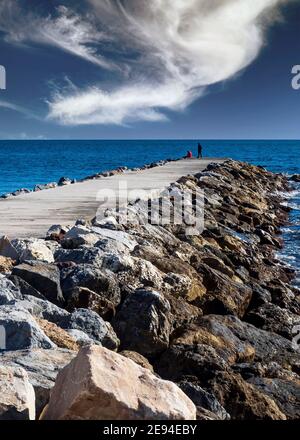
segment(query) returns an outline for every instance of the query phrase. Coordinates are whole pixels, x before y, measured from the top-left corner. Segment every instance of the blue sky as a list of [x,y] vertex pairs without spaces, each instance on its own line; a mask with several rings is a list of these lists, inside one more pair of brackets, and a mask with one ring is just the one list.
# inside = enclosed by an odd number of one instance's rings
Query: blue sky
[[300,1],[254,0],[218,0],[211,2],[204,0],[165,0],[165,2],[140,0],[114,1],[110,0],[54,1],[44,2],[9,0],[2,0],[0,4],[0,65],[5,66],[7,74],[7,89],[0,92],[0,139],[136,139],[140,138],[265,139],[300,139],[300,92],[291,88],[291,70],[293,65],[300,64]]

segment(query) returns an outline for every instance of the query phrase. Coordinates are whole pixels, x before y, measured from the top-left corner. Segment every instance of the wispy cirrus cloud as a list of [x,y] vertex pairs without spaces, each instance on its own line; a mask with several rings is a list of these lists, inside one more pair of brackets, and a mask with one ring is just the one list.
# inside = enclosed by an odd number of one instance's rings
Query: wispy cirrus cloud
[[97,29],[93,23],[65,6],[61,5],[54,9],[52,14],[43,16],[36,15],[32,12],[25,11],[20,1],[16,0],[2,0],[0,7],[0,28],[5,34],[6,41],[17,44],[26,44],[35,43],[48,46],[53,46],[82,58],[100,67],[108,69],[115,69],[116,65],[103,57],[99,54],[98,49],[99,45],[108,41],[109,37],[103,32]]
[[22,114],[27,117],[33,119],[40,120],[40,118],[33,112],[21,106],[4,100],[0,100],[0,108],[3,108],[8,110],[15,111]]
[[[112,78],[110,86],[105,88],[98,83],[83,89],[72,86],[56,91],[48,101],[49,109],[48,118],[66,125],[93,124],[124,124],[140,120],[151,121],[166,120],[166,110],[177,111],[184,110],[196,99],[202,96],[210,85],[230,79],[249,65],[258,55],[266,40],[266,31],[276,18],[277,8],[291,0],[112,0],[83,0],[80,4],[85,6],[84,12],[73,12],[64,5],[54,14],[45,18],[30,16],[31,21],[36,20],[36,26],[30,25],[7,30],[7,38],[17,41],[32,41],[59,47],[102,68],[112,69],[118,67],[118,77]],[[7,4],[14,0],[2,0]],[[120,72],[125,72],[120,80]],[[2,21],[0,12],[0,30]]]

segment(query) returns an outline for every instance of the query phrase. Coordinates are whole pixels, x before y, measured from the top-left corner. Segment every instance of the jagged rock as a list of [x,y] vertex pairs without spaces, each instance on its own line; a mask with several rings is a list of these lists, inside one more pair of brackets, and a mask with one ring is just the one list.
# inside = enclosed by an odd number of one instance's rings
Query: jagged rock
[[15,261],[10,258],[6,257],[0,256],[0,273],[7,273],[11,272],[12,269],[15,263]]
[[149,290],[139,289],[132,293],[128,297],[122,305],[114,320],[114,326],[124,349],[136,351],[141,354],[147,357],[157,355],[168,347],[171,327],[170,321],[171,317],[171,310],[169,302],[158,292]]
[[136,352],[127,350],[124,350],[119,353],[119,354],[133,361],[137,364],[146,369],[147,369],[153,373],[154,373],[154,371],[153,367],[150,363],[145,357],[140,354]]
[[219,314],[233,314],[239,317],[243,317],[250,303],[252,295],[252,290],[246,285],[237,282],[220,272],[211,268],[204,264],[198,266],[198,271],[203,275],[203,283],[208,292],[202,300],[204,312],[210,314],[218,313]]
[[26,239],[22,240],[16,239],[11,242],[13,246],[16,250],[18,254],[19,258],[18,259],[20,263],[30,260],[38,260],[47,262],[51,263],[55,261],[54,260],[53,254],[50,250],[45,244],[44,240],[34,239]]
[[72,312],[76,309],[81,308],[85,308],[93,311],[100,315],[103,318],[108,320],[112,318],[115,314],[115,307],[113,303],[87,288],[81,287],[74,287],[74,288],[64,292],[64,296],[66,301],[66,309],[70,312]]
[[299,315],[296,315],[287,310],[276,305],[270,303],[262,306],[257,309],[251,311],[245,316],[246,321],[254,325],[259,328],[263,329],[267,331],[276,333],[286,338],[291,340],[293,337],[293,329],[300,321]]
[[23,279],[18,276],[14,275],[10,275],[9,278],[13,283],[20,291],[22,296],[25,297],[30,296],[35,297],[39,299],[44,300],[46,299],[44,295],[43,295],[37,290]]
[[178,384],[182,390],[192,401],[196,405],[197,411],[197,419],[202,420],[229,420],[230,416],[215,397],[214,395],[208,392],[202,388],[198,385],[187,381],[184,381]]
[[80,265],[62,272],[62,288],[64,293],[74,288],[79,287],[87,288],[101,296],[103,298],[116,305],[120,304],[121,296],[120,290],[116,276],[110,271],[85,264],[87,265]]
[[37,290],[43,294],[46,298],[54,303],[59,304],[63,302],[63,297],[60,285],[60,274],[59,270],[56,265],[37,261],[31,261],[14,267],[12,274],[18,276],[23,279]]
[[67,329],[71,329],[80,330],[87,334],[91,338],[96,341],[101,343],[103,346],[113,350],[117,349],[120,343],[114,331],[109,323],[104,321],[101,317],[94,312],[90,310],[82,309],[78,309],[68,316],[61,324],[62,328]]
[[70,185],[72,182],[72,180],[66,177],[61,177],[58,182],[58,186],[63,186]]
[[299,377],[292,380],[277,378],[270,378],[252,377],[248,382],[250,383],[260,390],[260,391],[274,400],[280,409],[286,416],[289,419],[295,420],[300,418],[300,382]]
[[246,420],[258,419],[261,420],[286,420],[286,416],[279,408],[275,402],[268,396],[257,389],[257,388],[243,380],[241,376],[226,372],[219,372],[210,384],[210,389],[221,404],[223,406],[233,419]]
[[62,242],[63,247],[70,249],[74,249],[84,245],[92,246],[96,244],[100,239],[99,235],[94,233],[91,229],[83,225],[78,224],[72,228],[68,231],[66,233],[63,238],[61,244]]
[[59,327],[55,324],[43,319],[39,318],[35,318],[36,322],[46,335],[57,347],[75,351],[78,351],[79,346],[74,338],[64,330]]
[[21,350],[29,348],[44,348],[49,349],[57,347],[43,332],[29,312],[21,308],[17,308],[14,306],[7,305],[0,307],[0,327],[4,333],[5,339],[4,347],[0,347],[5,350]]
[[8,304],[10,301],[15,300],[22,299],[22,295],[20,291],[17,286],[16,286],[5,276],[1,274],[0,275],[0,306]]
[[180,381],[186,376],[193,376],[202,380],[205,381],[214,376],[218,370],[225,370],[229,367],[226,362],[217,352],[214,348],[209,345],[203,344],[198,344],[193,346],[176,344],[168,348],[156,362],[156,370],[163,378],[174,381]]
[[300,182],[300,174],[295,174],[291,176],[289,180],[295,182]]
[[249,323],[243,322],[236,317],[232,316],[222,316],[214,315],[202,318],[206,321],[207,328],[214,334],[223,337],[229,332],[239,339],[242,343],[247,343],[253,347],[255,352],[254,362],[268,361],[269,362],[274,361],[282,365],[293,365],[299,363],[299,355],[292,347],[291,341],[288,340],[279,335],[259,329]]
[[64,238],[64,237],[68,230],[68,228],[66,228],[61,225],[52,225],[49,229],[46,234],[46,239],[51,240],[59,241]]
[[[83,347],[75,359],[59,373],[49,403],[42,416],[42,420],[189,420],[195,420],[196,410],[194,405],[188,397],[174,384],[159,379],[147,370],[139,366],[132,361],[98,346]],[[60,397],[64,394],[64,400]]]
[[35,420],[35,395],[34,390],[28,379],[28,376],[25,370],[19,367],[11,367],[0,365],[0,387],[1,391],[0,398],[0,420]]
[[73,262],[77,264],[89,264],[100,268],[102,267],[103,253],[100,249],[94,248],[90,248],[82,247],[78,249],[57,249],[55,253],[55,261],[59,263],[68,262]]
[[137,244],[137,243],[131,235],[125,232],[121,231],[111,230],[113,229],[99,228],[94,226],[93,228],[92,226],[92,231],[99,235],[99,240],[102,239],[109,239],[113,241],[115,241],[129,249],[132,252]]
[[0,365],[16,368],[17,367],[22,367],[28,373],[29,381],[33,386],[34,388],[36,399],[36,412],[37,418],[49,400],[50,392],[54,385],[56,377],[59,371],[75,357],[77,353],[76,352],[57,348],[58,349],[35,349],[12,351],[0,352]]
[[[76,341],[77,345],[81,347],[87,345],[93,344],[97,344],[97,341],[96,341],[87,335],[87,334],[80,330],[72,329],[66,329],[65,331]],[[102,345],[100,344],[102,343],[98,342],[99,345]]]
[[58,186],[56,182],[52,182],[45,184],[41,184],[35,185],[34,190],[32,190],[36,192],[38,191],[47,190],[45,189],[50,189],[54,188]]
[[7,236],[4,236],[0,238],[0,254],[1,256],[10,258],[13,260],[17,260],[19,256],[17,251],[12,244]]
[[9,304],[16,307],[20,307],[26,310],[33,316],[44,319],[55,324],[59,325],[65,318],[69,316],[69,313],[65,310],[46,300],[44,300],[34,297],[28,296],[23,299],[19,300],[10,301]]

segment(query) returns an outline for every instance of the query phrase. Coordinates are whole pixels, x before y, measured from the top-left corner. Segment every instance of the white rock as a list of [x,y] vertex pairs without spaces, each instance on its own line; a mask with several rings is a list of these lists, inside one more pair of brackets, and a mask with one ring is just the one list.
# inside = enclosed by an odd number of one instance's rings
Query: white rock
[[0,420],[35,420],[35,395],[33,387],[29,381],[27,372],[23,368],[17,367],[11,367],[0,365],[0,387],[1,391],[0,396]]
[[53,254],[50,249],[46,245],[44,240],[38,239],[26,239],[22,240],[16,239],[17,240],[12,240],[12,244],[17,251],[19,256],[19,260],[21,263],[27,260],[37,260],[44,261],[50,263],[54,262]]

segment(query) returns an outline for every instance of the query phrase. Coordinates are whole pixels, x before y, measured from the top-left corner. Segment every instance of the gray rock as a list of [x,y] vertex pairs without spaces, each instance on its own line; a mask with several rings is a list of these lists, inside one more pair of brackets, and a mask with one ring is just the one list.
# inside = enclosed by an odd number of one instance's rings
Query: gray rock
[[72,183],[72,180],[68,178],[64,177],[61,177],[58,182],[58,186],[62,186],[69,185]]
[[11,242],[13,246],[16,250],[18,254],[19,258],[18,259],[20,263],[29,260],[38,260],[47,262],[51,263],[55,261],[54,260],[53,254],[49,248],[46,245],[44,240],[36,239],[26,239],[22,240],[16,239]]
[[193,402],[197,408],[197,412],[201,415],[202,409],[207,410],[213,414],[214,420],[229,420],[230,416],[223,407],[213,394],[209,393],[198,385],[187,381],[184,381],[179,384],[179,386],[182,390]]
[[135,351],[149,357],[159,354],[167,348],[169,344],[169,339],[171,328],[170,319],[171,321],[171,308],[169,303],[159,292],[148,290],[139,289],[130,294],[121,307],[114,320],[113,324],[118,336],[121,340],[123,349]]
[[41,299],[46,299],[41,293],[23,279],[18,276],[14,275],[9,275],[9,279],[20,291],[22,296],[26,297],[28,296],[32,296]]
[[98,294],[105,299],[111,301],[115,305],[119,305],[121,298],[121,294],[116,275],[109,271],[104,269],[100,269],[91,265],[80,265],[62,272],[62,289],[64,293],[78,286],[85,287]]
[[4,305],[13,300],[22,299],[22,295],[18,287],[13,284],[12,281],[5,276],[1,274],[0,275],[0,306]]
[[97,344],[101,345],[101,343],[97,341],[96,341],[87,335],[87,334],[80,330],[72,329],[67,329],[66,331],[80,346],[84,346],[90,344]]
[[69,262],[71,261],[77,264],[90,264],[99,267],[103,266],[102,265],[103,252],[99,249],[95,248],[91,248],[81,247],[83,248],[67,250],[69,249],[57,249],[55,253],[55,261],[60,263],[65,262]]
[[90,310],[84,309],[78,309],[71,314],[63,321],[62,326],[65,329],[71,329],[80,330],[87,334],[91,338],[96,341],[100,342],[105,347],[113,350],[119,347],[119,341],[117,337],[110,324],[106,322],[96,313]]
[[3,347],[0,347],[4,350],[20,350],[30,348],[43,348],[47,349],[56,348],[56,346],[45,334],[39,327],[34,319],[28,311],[21,308],[17,308],[13,305],[7,305],[5,306],[0,306],[0,327],[5,337],[5,343]]
[[35,395],[34,390],[28,379],[28,374],[23,368],[0,365],[0,387],[1,391],[0,396],[0,420],[35,420]]
[[14,267],[12,274],[18,276],[23,279],[37,290],[43,294],[47,299],[55,303],[59,304],[63,302],[63,297],[60,285],[60,274],[59,270],[56,265],[44,263],[44,262],[31,261]]
[[22,367],[28,374],[29,378],[29,382],[33,385],[36,397],[36,411],[37,417],[48,402],[50,394],[50,390],[53,388],[58,372],[63,368],[76,356],[76,352],[58,348],[56,349],[47,350],[41,349],[35,349],[1,352],[0,353],[0,364],[9,367]]
[[16,307],[23,308],[28,311],[32,315],[44,319],[48,321],[56,324],[60,327],[60,324],[65,318],[69,316],[69,313],[65,310],[46,300],[43,300],[32,296],[28,296],[23,300],[19,300],[10,302],[10,305],[15,305]]

